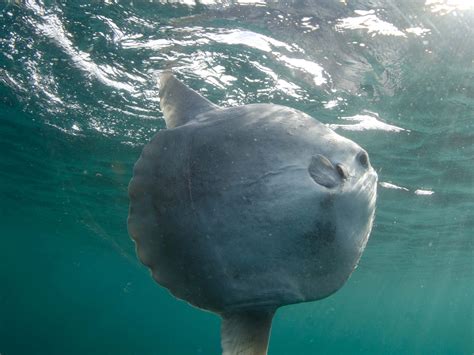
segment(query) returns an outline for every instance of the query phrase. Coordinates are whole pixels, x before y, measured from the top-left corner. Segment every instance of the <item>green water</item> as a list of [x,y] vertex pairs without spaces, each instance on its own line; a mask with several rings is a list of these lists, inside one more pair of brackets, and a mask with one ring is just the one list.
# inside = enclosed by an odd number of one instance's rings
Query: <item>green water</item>
[[370,240],[357,270],[341,290],[325,300],[281,308],[274,319],[269,354],[472,354],[474,350],[474,233],[474,148],[474,8],[470,1],[324,1],[261,2],[251,5],[207,1],[197,5],[152,3],[22,2],[1,5],[0,38],[0,354],[219,354],[219,318],[177,300],[153,282],[147,270],[138,263],[125,226],[128,210],[127,185],[142,147],[164,123],[159,107],[157,77],[164,68],[172,68],[183,81],[222,106],[261,102],[277,103],[301,109],[367,149],[380,180],[376,222]]

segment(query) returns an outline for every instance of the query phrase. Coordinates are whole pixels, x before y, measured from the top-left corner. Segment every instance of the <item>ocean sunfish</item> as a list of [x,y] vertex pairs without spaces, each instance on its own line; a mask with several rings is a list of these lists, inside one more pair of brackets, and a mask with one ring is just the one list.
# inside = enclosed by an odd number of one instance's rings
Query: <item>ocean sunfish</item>
[[183,84],[169,72],[164,72],[160,81],[160,103],[167,129],[160,130],[145,147],[135,166],[129,188],[130,202],[128,228],[141,262],[149,268],[155,281],[167,289],[175,296],[197,307],[214,312],[222,317],[221,342],[224,354],[266,354],[273,315],[278,308],[285,305],[316,300],[329,296],[342,286],[356,267],[369,237],[375,212],[377,174],[371,166],[367,152],[355,143],[337,134],[329,128],[303,112],[276,104],[254,104],[226,108],[217,106]]

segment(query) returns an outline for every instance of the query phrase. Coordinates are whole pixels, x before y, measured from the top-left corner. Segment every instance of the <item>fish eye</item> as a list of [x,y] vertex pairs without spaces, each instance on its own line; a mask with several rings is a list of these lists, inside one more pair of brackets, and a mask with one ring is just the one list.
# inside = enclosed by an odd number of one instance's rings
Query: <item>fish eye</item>
[[337,164],[336,167],[336,169],[338,173],[342,179],[346,179],[348,174],[346,170],[342,164]]
[[369,164],[369,159],[367,153],[364,151],[363,151],[358,154],[358,158],[359,162],[364,168],[368,168]]

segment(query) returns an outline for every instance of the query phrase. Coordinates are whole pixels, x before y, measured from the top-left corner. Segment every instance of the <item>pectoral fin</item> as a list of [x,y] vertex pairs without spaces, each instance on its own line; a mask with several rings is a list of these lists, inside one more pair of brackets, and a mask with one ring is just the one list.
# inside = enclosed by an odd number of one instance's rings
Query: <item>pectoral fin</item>
[[335,187],[341,183],[341,177],[336,168],[327,158],[322,155],[318,154],[311,157],[311,161],[308,167],[308,171],[310,175],[317,184],[330,188]]

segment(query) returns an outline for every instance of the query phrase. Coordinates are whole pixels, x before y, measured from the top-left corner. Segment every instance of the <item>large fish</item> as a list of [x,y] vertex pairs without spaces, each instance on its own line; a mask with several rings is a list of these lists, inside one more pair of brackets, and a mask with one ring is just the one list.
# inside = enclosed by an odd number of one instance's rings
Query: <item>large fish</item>
[[130,207],[128,222],[129,233],[135,242],[139,260],[150,268],[154,279],[177,297],[193,305],[219,314],[222,318],[221,340],[224,354],[266,354],[272,318],[277,308],[284,305],[321,299],[338,290],[354,270],[366,245],[371,229],[375,211],[377,175],[370,164],[367,152],[354,142],[339,135],[307,114],[291,108],[272,104],[256,104],[226,108],[215,105],[179,81],[169,71],[161,75],[160,102],[167,128],[158,132],[146,146],[136,164],[129,187]]

